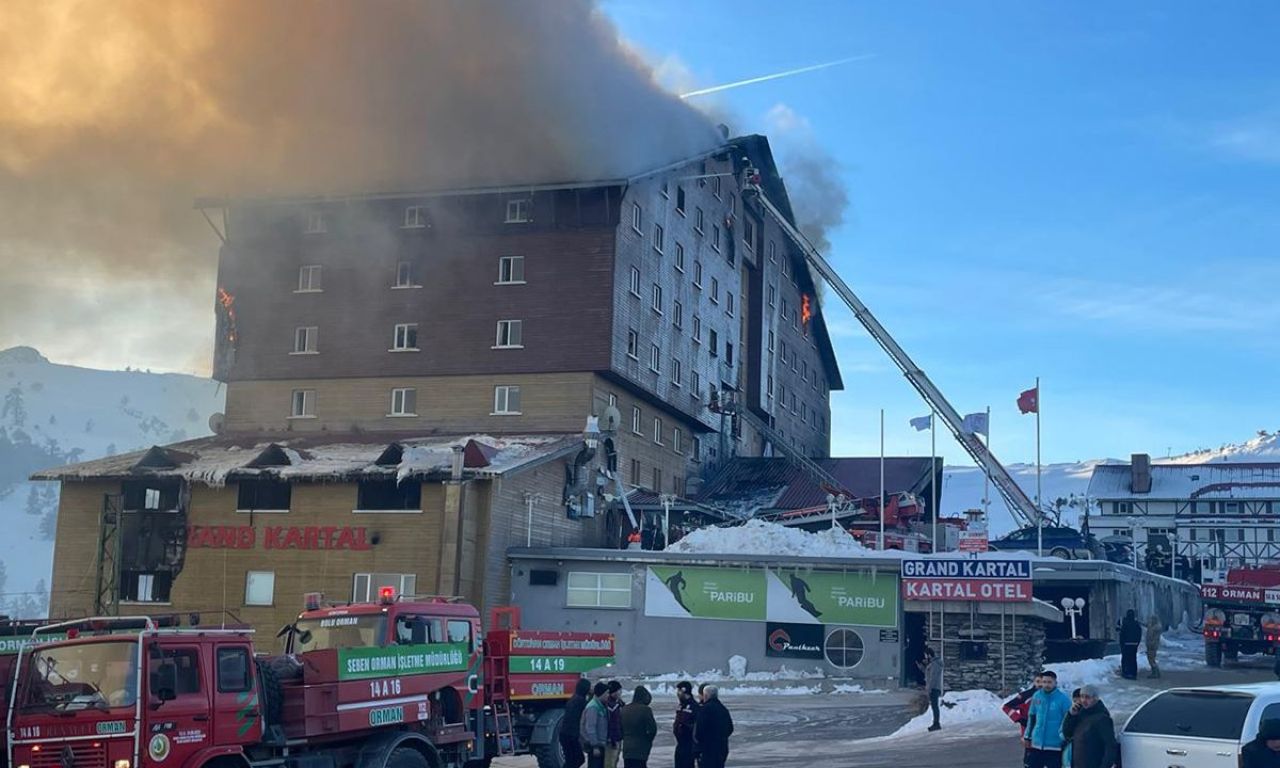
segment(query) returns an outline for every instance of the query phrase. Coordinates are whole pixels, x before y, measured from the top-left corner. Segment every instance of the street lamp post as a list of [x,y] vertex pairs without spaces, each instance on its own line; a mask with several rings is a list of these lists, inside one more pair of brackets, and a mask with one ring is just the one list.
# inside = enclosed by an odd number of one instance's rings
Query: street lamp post
[[1138,544],[1143,526],[1142,521],[1136,517],[1129,517],[1127,521],[1130,527],[1133,552],[1133,565],[1135,569],[1141,570],[1139,565]]
[[675,496],[671,494],[661,494],[660,499],[664,509],[663,528],[663,535],[662,539],[664,551],[669,546],[670,529],[670,514],[671,506],[674,502]]

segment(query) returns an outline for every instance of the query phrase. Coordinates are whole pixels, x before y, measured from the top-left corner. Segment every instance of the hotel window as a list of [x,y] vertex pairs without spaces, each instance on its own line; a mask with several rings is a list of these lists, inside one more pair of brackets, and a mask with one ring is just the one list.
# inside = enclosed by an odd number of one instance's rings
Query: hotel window
[[305,234],[321,234],[327,232],[327,223],[323,213],[316,211],[307,212],[305,230]]
[[788,320],[789,312],[789,307],[787,299],[783,298],[781,304],[781,317],[784,322]]
[[322,265],[306,265],[301,267],[300,266],[297,292],[301,293],[318,292],[322,292],[322,285],[321,281],[322,273]]
[[660,189],[660,193],[664,199],[669,199],[669,182],[664,179],[661,183]]
[[391,391],[391,405],[390,416],[416,416],[416,388],[393,388]]
[[710,287],[711,285],[710,297],[713,304],[719,304],[719,286],[718,279],[712,276]]
[[695,260],[694,266],[693,286],[701,291],[702,285],[702,265],[699,260]]
[[651,489],[655,492],[660,492],[662,484],[662,473],[661,469],[655,466],[652,471],[652,482]]
[[776,263],[777,259],[776,254],[776,243],[771,240],[768,244],[768,257],[770,262]]
[[662,226],[655,224],[654,227],[654,231],[653,246],[654,250],[661,254],[664,250],[664,231]]
[[638,487],[641,481],[640,475],[641,473],[641,465],[639,459],[632,459],[630,463],[630,485]]
[[315,418],[315,408],[316,394],[315,390],[293,390],[291,400],[292,404],[291,409],[291,418],[299,419],[304,418]]
[[248,571],[246,575],[244,606],[273,606],[274,592],[274,571]]
[[755,231],[755,223],[749,218],[745,218],[744,223],[743,240],[748,249],[754,249]]
[[713,225],[712,228],[713,232],[712,245],[713,250],[719,252],[721,249],[720,236],[721,238],[721,231],[719,225]]
[[733,292],[726,292],[726,311],[729,316],[733,316],[735,313],[735,302]]
[[632,228],[638,233],[642,233],[642,207],[637,203],[633,203],[632,210]]
[[774,380],[772,375],[768,375],[767,378],[766,395],[771,399],[774,393]]
[[783,276],[786,277],[790,275],[790,267],[789,260],[785,259],[782,262],[781,269]]
[[530,221],[530,201],[527,199],[511,199],[507,201],[506,210],[505,223],[526,223]]
[[652,287],[651,296],[651,309],[659,314],[663,314],[663,296],[662,287],[655,282]]
[[497,284],[521,284],[525,283],[524,256],[502,256],[499,261],[499,274]]
[[699,207],[695,209],[695,224],[694,228],[697,233],[703,234],[704,218],[702,209]]
[[775,348],[775,333],[771,329],[768,333],[768,341],[767,348],[769,352],[774,352]]
[[627,356],[633,359],[638,359],[638,333],[634,330],[628,330],[627,343]]
[[694,342],[700,344],[702,340],[702,328],[700,316],[696,314],[693,317],[692,338]]
[[629,289],[632,295],[640,298],[641,280],[639,269],[634,266],[630,268]]
[[416,323],[409,323],[407,324],[396,324],[394,329],[393,342],[393,351],[417,351],[418,347],[418,327]]
[[642,414],[641,409],[637,406],[633,406],[632,411],[632,430],[635,435],[643,434],[642,427]]
[[702,443],[701,438],[695,435],[691,437],[691,445],[690,456],[695,461],[701,461],[702,451]]
[[398,263],[395,284],[396,288],[420,287],[415,283],[414,274],[413,263],[408,261],[403,261]]
[[402,482],[392,479],[360,480],[357,484],[357,502],[356,510],[362,512],[418,512],[422,511],[421,492],[421,482],[413,481]]
[[725,363],[729,366],[733,366],[733,361],[734,347],[732,343],[726,342],[725,347]]
[[494,406],[493,415],[521,415],[521,390],[519,386],[509,385],[500,385],[494,387]]
[[683,329],[683,307],[682,303],[678,301],[673,301],[673,326],[678,329]]
[[696,400],[701,400],[701,379],[700,374],[697,369],[691,367],[690,376],[690,395]]
[[776,286],[770,285],[767,290],[767,303],[770,308],[774,307],[776,303]]
[[168,603],[170,598],[171,575],[167,573],[141,572],[134,571],[122,571],[120,577],[120,601],[143,603]]
[[501,320],[497,322],[495,348],[522,348],[522,320]]
[[293,354],[318,354],[318,327],[298,327],[295,332],[295,347]]
[[721,191],[721,177],[717,175],[713,177],[711,181],[713,194],[717,199],[721,199],[722,192]]
[[422,228],[426,226],[426,220],[425,209],[421,206],[409,206],[405,208],[403,228]]
[[718,335],[716,330],[710,328],[708,337],[709,341],[709,352],[712,357],[717,357],[719,353],[718,350]]
[[672,358],[672,377],[673,385],[678,388],[683,386],[682,361],[676,358]]
[[573,608],[617,608],[626,609],[631,607],[632,595],[631,575],[627,573],[611,573],[569,572],[567,580],[567,606]]
[[658,445],[663,445],[663,424],[660,418],[656,417],[653,420],[653,429],[652,438],[654,443]]
[[681,272],[685,272],[685,254],[683,245],[676,241],[675,246],[675,260],[674,264],[676,269]]
[[260,478],[254,479],[244,479],[237,482],[237,512],[288,512],[291,506],[291,486],[289,482],[272,478]]
[[684,451],[682,430],[678,428],[673,428],[672,433],[672,446],[674,453],[682,455]]
[[682,186],[677,185],[676,196],[676,210],[681,216],[685,215],[685,192]]
[[736,217],[738,213],[737,202],[737,198],[736,193],[730,192],[729,197],[729,206],[731,214]]
[[[384,587],[390,587],[396,590],[396,595],[412,595],[416,593],[416,574],[377,573],[355,573],[353,580],[352,601],[356,603],[366,603],[377,602],[380,589]],[[370,636],[365,644],[370,645],[377,645],[380,639]],[[365,631],[362,627],[359,631],[363,633]]]
[[660,371],[660,347],[656,344],[651,344],[650,370],[656,373]]

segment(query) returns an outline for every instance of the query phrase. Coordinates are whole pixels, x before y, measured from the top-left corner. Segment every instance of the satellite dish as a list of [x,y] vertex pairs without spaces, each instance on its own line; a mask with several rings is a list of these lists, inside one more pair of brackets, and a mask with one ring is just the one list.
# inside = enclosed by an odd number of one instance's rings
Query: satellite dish
[[610,405],[604,411],[599,420],[599,427],[602,433],[607,433],[616,432],[621,423],[621,416],[620,412],[616,406]]
[[208,418],[208,426],[211,432],[215,434],[219,434],[223,431],[225,424],[225,417],[223,413],[219,412],[215,412]]

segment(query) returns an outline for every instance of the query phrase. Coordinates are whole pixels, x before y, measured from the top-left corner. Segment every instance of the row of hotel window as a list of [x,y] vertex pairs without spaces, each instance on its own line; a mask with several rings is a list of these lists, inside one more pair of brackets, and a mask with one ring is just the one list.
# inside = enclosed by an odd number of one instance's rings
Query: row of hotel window
[[[1243,515],[1256,514],[1267,515],[1280,513],[1280,502],[1258,500],[1249,502],[1235,501],[1192,501],[1181,504],[1176,510],[1178,515]],[[1134,511],[1133,502],[1108,502],[1102,505],[1102,512],[1118,515],[1131,515]],[[1168,514],[1158,510],[1140,508],[1138,513],[1155,515]],[[1170,509],[1170,514],[1175,510]]]
[[[516,385],[496,385],[493,392],[493,408],[490,415],[497,416],[521,415],[521,387]],[[392,388],[390,392],[388,417],[417,417],[417,389],[412,387]],[[295,419],[317,418],[317,394],[315,389],[299,389],[292,391],[291,400],[290,418]]]
[[[143,603],[170,603],[172,574],[165,572],[124,571],[121,575],[121,601]],[[354,573],[352,585],[352,602],[360,603],[377,601],[380,587],[389,586],[395,588],[398,595],[413,595],[416,591],[416,574],[378,573]],[[274,605],[275,571],[251,570],[246,573],[243,605],[253,607],[268,607]],[[449,642],[469,642],[469,634],[466,638]]]
[[[531,223],[531,200],[525,196],[519,198],[511,198],[506,201],[504,223],[511,224]],[[404,208],[401,229],[424,229],[430,224],[427,208],[421,205],[409,205]],[[330,218],[325,212],[317,210],[306,211],[303,229],[304,233],[310,235],[327,234],[330,229]]]
[[[1273,543],[1278,540],[1275,526],[1257,527],[1222,526],[1210,528],[1206,527],[1154,528],[1141,528],[1142,535],[1167,535],[1174,541],[1210,543],[1218,542],[1227,543],[1255,543],[1264,542]],[[1128,537],[1134,532],[1128,528],[1113,529],[1114,535]]]
[[[509,319],[497,321],[493,349],[523,349],[523,320]],[[418,323],[398,323],[393,326],[392,344],[388,351],[393,352],[420,352],[418,327]],[[320,330],[318,326],[296,327],[292,355],[319,355],[319,334]]]
[[[525,284],[525,256],[501,256],[498,260],[496,285],[518,285]],[[299,267],[297,288],[294,293],[323,293],[323,265],[311,264]],[[416,264],[411,261],[401,261],[397,263],[392,288],[398,289],[413,288],[421,288],[420,276],[416,272]]]

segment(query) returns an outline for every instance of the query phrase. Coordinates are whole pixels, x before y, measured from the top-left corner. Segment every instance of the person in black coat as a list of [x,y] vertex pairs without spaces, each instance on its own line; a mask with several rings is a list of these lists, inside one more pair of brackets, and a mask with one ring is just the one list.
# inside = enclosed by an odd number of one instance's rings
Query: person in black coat
[[574,694],[566,705],[561,725],[559,740],[565,760],[564,764],[565,768],[581,768],[585,761],[585,755],[580,739],[581,719],[592,689],[591,683],[586,678],[580,678],[577,682]]
[[700,768],[724,768],[729,752],[729,739],[734,729],[730,713],[720,701],[718,687],[713,685],[706,685],[703,691],[704,700],[697,716],[694,733]]
[[1138,674],[1137,665],[1137,651],[1142,639],[1142,626],[1136,619],[1135,610],[1129,609],[1120,625],[1119,632],[1119,640],[1121,648],[1121,675],[1127,679],[1136,679]]
[[1240,768],[1280,768],[1280,720],[1274,719],[1267,719],[1260,723],[1257,737],[1244,746],[1241,752]]
[[674,761],[675,768],[695,768],[695,754],[694,733],[699,704],[693,693],[692,682],[682,681],[676,685],[678,700],[677,709],[673,725],[673,732],[676,742]]
[[1109,711],[1101,701],[1096,686],[1086,685],[1081,688],[1079,702],[1072,705],[1062,724],[1062,734],[1071,744],[1071,763],[1069,768],[1113,768],[1118,757],[1114,723]]

